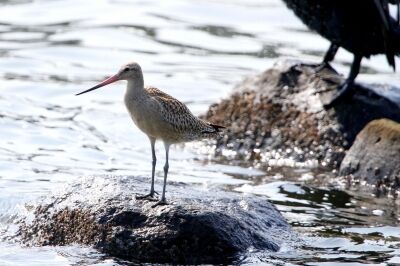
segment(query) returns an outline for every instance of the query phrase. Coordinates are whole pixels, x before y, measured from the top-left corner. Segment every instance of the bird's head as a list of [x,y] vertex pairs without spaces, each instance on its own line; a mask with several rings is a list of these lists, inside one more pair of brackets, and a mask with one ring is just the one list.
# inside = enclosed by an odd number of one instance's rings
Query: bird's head
[[131,62],[122,66],[118,72],[114,75],[110,77],[93,87],[87,90],[81,92],[75,95],[80,95],[110,84],[120,80],[136,80],[143,79],[142,72],[141,68],[139,64],[135,62]]
[[142,78],[142,72],[141,68],[139,64],[135,62],[130,62],[132,63],[128,63],[122,66],[116,75],[118,76],[118,80],[126,80]]

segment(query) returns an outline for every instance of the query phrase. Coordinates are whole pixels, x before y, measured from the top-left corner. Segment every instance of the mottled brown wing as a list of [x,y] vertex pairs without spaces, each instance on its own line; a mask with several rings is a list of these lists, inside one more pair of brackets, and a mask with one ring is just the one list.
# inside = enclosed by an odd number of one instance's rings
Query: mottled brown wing
[[161,114],[164,120],[169,124],[176,130],[180,132],[194,133],[195,132],[201,133],[203,131],[213,131],[212,127],[201,120],[194,116],[188,108],[183,103],[171,96],[153,87],[147,87],[146,89],[151,97],[155,98],[161,106]]
[[158,97],[168,99],[175,99],[175,98],[166,93],[165,93],[162,91],[154,87],[146,87],[145,90],[147,91],[150,96],[154,97]]

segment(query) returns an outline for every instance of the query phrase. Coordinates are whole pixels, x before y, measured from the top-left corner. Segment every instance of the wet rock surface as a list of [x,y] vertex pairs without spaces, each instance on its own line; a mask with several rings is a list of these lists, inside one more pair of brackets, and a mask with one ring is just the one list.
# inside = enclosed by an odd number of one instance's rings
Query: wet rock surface
[[379,118],[389,118],[396,121],[400,121],[400,89],[381,85],[372,86],[356,85],[354,89],[354,95],[330,110],[324,110],[323,103],[328,103],[344,79],[336,71],[329,67],[318,70],[318,66],[300,64],[292,61],[282,61],[277,63],[270,69],[254,77],[250,77],[237,86],[231,96],[210,107],[205,118],[216,123],[227,126],[227,130],[217,141],[217,148],[227,155],[230,149],[237,159],[248,159],[268,162],[272,158],[291,158],[298,162],[317,161],[330,168],[339,168],[341,162],[345,155],[345,150],[350,147],[359,131],[370,121]]
[[264,198],[256,197],[245,197],[240,194],[218,191],[204,191],[180,184],[169,184],[167,188],[170,205],[153,207],[154,201],[135,200],[135,193],[145,193],[149,188],[149,179],[140,177],[98,176],[85,178],[38,204],[34,209],[33,217],[28,218],[19,223],[18,238],[28,245],[65,245],[74,243],[90,245],[110,255],[136,262],[197,264],[202,263],[228,263],[233,261],[241,254],[249,249],[277,251],[280,245],[290,234],[290,227],[277,209]]
[[379,189],[398,189],[400,186],[400,124],[387,119],[378,119],[370,122],[358,135],[354,143],[347,153],[341,165],[340,170],[340,175],[352,175],[357,178],[367,181],[367,183],[375,185]]

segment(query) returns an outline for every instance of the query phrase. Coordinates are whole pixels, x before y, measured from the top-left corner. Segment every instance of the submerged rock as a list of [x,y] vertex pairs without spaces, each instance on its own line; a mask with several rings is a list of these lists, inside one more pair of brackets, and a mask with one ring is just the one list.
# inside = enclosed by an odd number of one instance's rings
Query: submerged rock
[[387,119],[379,119],[371,122],[358,134],[354,143],[347,153],[341,165],[340,170],[340,175],[352,175],[357,178],[367,181],[370,184],[376,185],[378,189],[381,187],[383,188],[396,189],[400,188],[400,124]]
[[369,86],[357,84],[353,97],[339,104],[333,109],[326,111],[323,107],[323,103],[328,103],[337,90],[338,86],[345,79],[328,66],[319,71],[316,66],[301,64],[291,61],[283,61],[276,64],[270,69],[260,74],[245,80],[237,86],[231,96],[210,107],[204,118],[227,127],[223,134],[217,141],[217,148],[223,151],[232,150],[223,154],[237,154],[238,158],[257,159],[267,162],[271,159],[282,158],[291,158],[298,162],[318,161],[331,168],[338,168],[345,154],[345,150],[349,148],[360,130],[371,120],[384,117],[400,122],[400,89],[379,85]]
[[245,197],[239,194],[219,191],[204,191],[179,184],[168,184],[168,195],[169,205],[152,208],[154,202],[145,200],[139,201],[135,199],[135,193],[145,193],[149,188],[149,180],[138,177],[101,176],[84,178],[80,181],[68,187],[63,191],[38,204],[31,219],[25,219],[20,224],[18,236],[23,242],[33,245],[65,245],[75,243],[90,245],[110,255],[137,262],[194,264],[205,263],[230,263],[248,249],[277,251],[280,245],[290,234],[290,227],[275,207],[263,198]]

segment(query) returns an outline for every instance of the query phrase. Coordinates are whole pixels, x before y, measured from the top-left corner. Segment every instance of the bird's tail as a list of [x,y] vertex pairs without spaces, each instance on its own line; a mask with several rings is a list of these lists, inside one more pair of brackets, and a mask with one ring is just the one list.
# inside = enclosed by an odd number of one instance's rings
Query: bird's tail
[[393,26],[393,31],[392,35],[394,46],[394,55],[396,56],[400,56],[400,0],[393,0],[393,3],[397,5],[397,14],[395,22]]
[[[398,26],[394,29],[393,33],[392,37],[393,36],[393,54],[394,54],[393,59],[394,62],[394,55],[400,57],[400,26],[396,25]],[[395,70],[395,67],[394,68]]]
[[205,134],[209,134],[218,133],[222,131],[222,129],[224,129],[227,127],[222,126],[207,122],[207,125],[210,126],[212,131],[208,130],[205,130],[201,133]]
[[[400,22],[399,20],[399,25],[397,25],[397,26],[394,30],[394,36],[395,42],[394,40],[395,46],[395,55],[400,56]],[[400,10],[400,8],[398,9]],[[398,12],[400,13],[400,11]]]
[[[381,19],[381,26],[383,37],[384,47],[387,60],[390,66],[395,70],[396,66],[395,65],[395,56],[400,54],[400,28],[399,24],[400,16],[400,0],[374,0],[379,15]],[[397,4],[398,11],[397,14],[397,18],[395,19],[390,16],[389,7],[389,3],[393,4]]]
[[400,56],[400,0],[392,0],[394,5],[395,3],[397,6],[397,10],[396,23],[394,27],[395,49],[396,47],[395,54],[398,56]]
[[221,132],[221,130],[226,128],[226,127],[210,123],[209,124],[210,126],[214,128],[216,132]]
[[394,70],[396,70],[395,56],[398,56],[400,53],[400,31],[397,33],[396,31],[392,31],[389,36],[385,39],[385,52],[387,60],[389,64],[393,69]]

